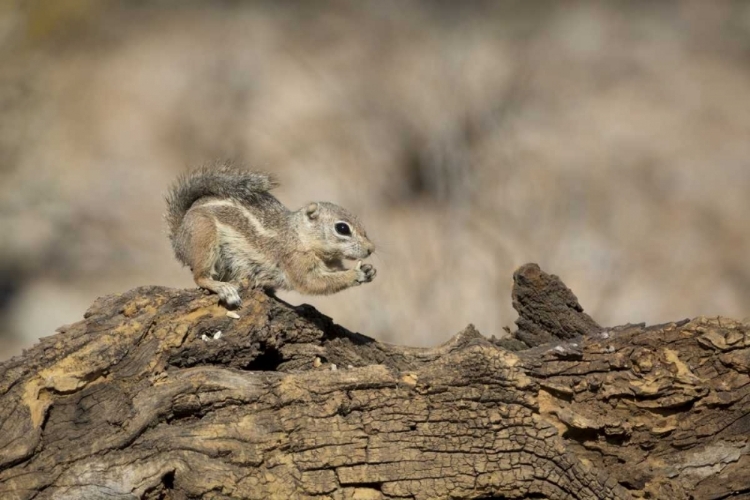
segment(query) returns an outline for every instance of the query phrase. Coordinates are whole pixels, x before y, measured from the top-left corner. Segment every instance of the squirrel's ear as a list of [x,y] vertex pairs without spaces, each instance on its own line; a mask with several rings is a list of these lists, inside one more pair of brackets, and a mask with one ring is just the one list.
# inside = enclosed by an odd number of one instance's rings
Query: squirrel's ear
[[306,207],[305,212],[308,218],[312,220],[313,219],[317,218],[319,214],[319,208],[318,203],[312,202]]

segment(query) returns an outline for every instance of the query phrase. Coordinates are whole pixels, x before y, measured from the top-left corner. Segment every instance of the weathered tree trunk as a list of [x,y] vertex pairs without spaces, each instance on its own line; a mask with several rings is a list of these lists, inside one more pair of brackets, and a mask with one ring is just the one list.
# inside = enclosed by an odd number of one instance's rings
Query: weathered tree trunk
[[341,328],[309,306],[293,307],[258,292],[246,291],[240,319],[229,318],[214,297],[199,292],[146,287],[98,299],[81,322],[66,327],[17,358],[0,365],[0,499],[314,498],[353,499],[518,498],[583,499],[626,498],[695,499],[750,498],[750,325],[723,318],[703,318],[656,326],[632,325],[604,329],[583,313],[574,295],[557,279],[528,264],[515,273],[514,304],[520,316],[514,339],[487,339],[470,326],[441,347],[422,349],[388,345]]

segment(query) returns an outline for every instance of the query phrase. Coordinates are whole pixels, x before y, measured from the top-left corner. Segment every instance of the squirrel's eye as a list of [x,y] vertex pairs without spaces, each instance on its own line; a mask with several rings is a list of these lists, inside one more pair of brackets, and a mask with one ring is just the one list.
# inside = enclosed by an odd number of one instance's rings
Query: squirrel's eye
[[351,230],[348,224],[341,222],[337,222],[334,227],[337,233],[341,235],[347,236],[351,235]]

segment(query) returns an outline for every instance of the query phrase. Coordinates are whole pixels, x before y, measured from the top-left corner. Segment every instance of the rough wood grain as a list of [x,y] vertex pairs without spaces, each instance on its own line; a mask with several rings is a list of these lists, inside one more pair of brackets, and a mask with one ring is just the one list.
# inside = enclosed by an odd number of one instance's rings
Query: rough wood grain
[[148,286],[97,300],[81,322],[66,327],[17,358],[0,365],[0,499],[220,499],[239,498],[424,499],[447,498],[484,499],[537,498],[562,499],[710,499],[750,497],[750,325],[723,318],[703,318],[656,326],[633,325],[603,329],[585,314],[570,290],[534,265],[526,265],[515,274],[514,302],[520,315],[514,339],[487,340],[470,325],[444,345],[426,350],[388,345],[341,328],[309,306],[294,307],[258,292],[246,291],[239,320],[228,317],[213,295]]

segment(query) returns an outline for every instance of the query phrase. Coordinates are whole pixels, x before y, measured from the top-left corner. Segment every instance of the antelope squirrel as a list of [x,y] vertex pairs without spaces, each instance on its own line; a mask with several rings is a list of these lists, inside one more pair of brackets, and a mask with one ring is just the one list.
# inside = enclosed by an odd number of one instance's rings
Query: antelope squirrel
[[[271,293],[278,289],[293,290],[307,294],[331,294],[347,288],[372,281],[377,269],[360,261],[373,253],[374,247],[358,219],[340,206],[326,202],[312,202],[293,213],[268,192],[279,184],[269,175],[245,170],[229,163],[214,167],[205,167],[182,176],[174,183],[166,195],[167,209],[165,216],[173,249],[178,260],[191,268],[195,282],[200,287],[215,293],[230,308],[241,306],[237,282],[244,280]],[[343,259],[358,260],[355,266],[347,269],[343,263]]]

